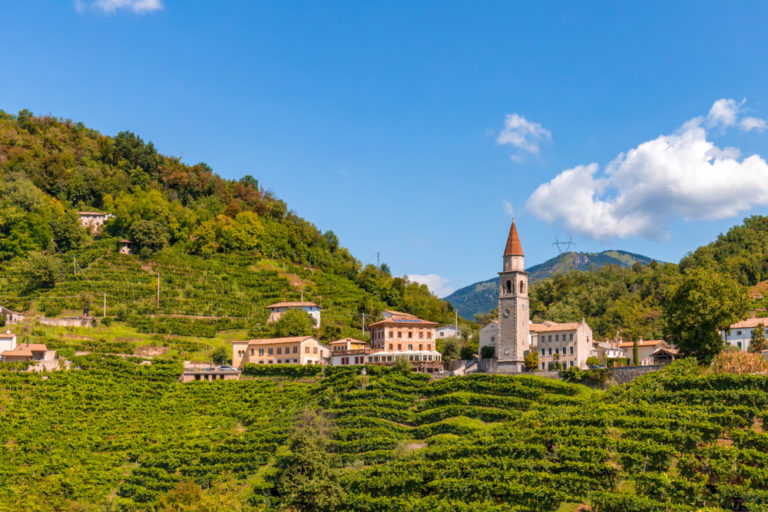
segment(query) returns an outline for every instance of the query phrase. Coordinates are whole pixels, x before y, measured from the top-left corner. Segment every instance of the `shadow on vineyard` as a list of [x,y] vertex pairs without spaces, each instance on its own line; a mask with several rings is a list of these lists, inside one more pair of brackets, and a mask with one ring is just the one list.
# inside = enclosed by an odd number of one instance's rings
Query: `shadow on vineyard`
[[[238,381],[179,383],[180,362],[157,360],[153,362],[92,355],[73,358],[77,370],[38,374],[0,370],[0,510],[340,510],[373,511],[447,510],[486,511],[567,511],[585,505],[596,511],[734,510],[756,511],[768,508],[768,436],[761,430],[768,416],[768,376],[709,374],[687,360],[604,392],[541,377],[473,375],[430,381],[428,376],[370,366],[364,375],[355,367],[326,368],[324,374],[249,378]],[[307,430],[307,411],[314,411],[323,426]],[[318,468],[313,472],[299,471],[296,463]],[[301,457],[289,448],[301,446]]]

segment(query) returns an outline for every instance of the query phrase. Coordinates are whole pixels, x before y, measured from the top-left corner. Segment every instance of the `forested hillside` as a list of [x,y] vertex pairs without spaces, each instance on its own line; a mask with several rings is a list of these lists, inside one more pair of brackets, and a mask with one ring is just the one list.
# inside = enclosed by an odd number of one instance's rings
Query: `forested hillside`
[[[288,206],[264,188],[251,174],[234,181],[217,176],[205,162],[187,166],[178,159],[159,154],[153,145],[129,131],[110,137],[68,120],[35,116],[25,110],[16,115],[0,112],[0,288],[0,304],[13,309],[48,314],[79,313],[89,304],[100,312],[104,293],[107,297],[107,314],[145,329],[163,332],[205,332],[226,327],[255,328],[266,319],[266,303],[303,296],[324,306],[324,324],[347,333],[358,332],[363,311],[372,319],[385,307],[398,309],[440,322],[452,320],[452,307],[432,295],[425,287],[391,275],[386,267],[363,266],[340,243],[333,231],[321,231],[289,210]],[[92,236],[78,225],[77,210],[96,210],[114,214],[101,236]],[[117,240],[131,239],[133,256],[117,255]],[[158,272],[161,292],[158,307],[156,293]],[[221,318],[183,318],[179,315]]]
[[[605,392],[537,376],[476,375],[429,381],[429,377],[398,368],[368,367],[364,376],[359,367],[301,367],[303,378],[269,378],[179,384],[180,363],[156,360],[150,366],[118,357],[74,357],[77,370],[40,374],[0,370],[0,511],[132,511],[193,512],[290,510],[313,511],[372,511],[574,512],[589,504],[594,512],[761,511],[768,507],[768,434],[763,433],[768,417],[768,378],[764,375],[716,374],[688,360]],[[260,372],[278,371],[300,375],[296,367],[259,367]],[[308,378],[306,370],[326,373]]]

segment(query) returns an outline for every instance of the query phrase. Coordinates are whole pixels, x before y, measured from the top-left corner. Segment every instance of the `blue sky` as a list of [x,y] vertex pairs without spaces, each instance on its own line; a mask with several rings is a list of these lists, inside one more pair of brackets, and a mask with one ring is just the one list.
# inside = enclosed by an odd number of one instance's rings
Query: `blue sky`
[[395,273],[423,276],[442,293],[496,275],[511,216],[516,218],[529,266],[556,255],[552,241],[572,237],[579,250],[623,249],[673,262],[751,214],[764,214],[768,203],[768,132],[762,119],[768,118],[767,4],[756,2],[582,2],[290,2],[163,0],[0,0],[0,47],[5,48],[0,79],[0,108],[13,113],[23,108],[80,121],[109,135],[128,129],[153,142],[162,153],[180,156],[186,163],[206,162],[226,178],[250,173],[321,230],[332,229],[362,262],[375,262],[377,250]]

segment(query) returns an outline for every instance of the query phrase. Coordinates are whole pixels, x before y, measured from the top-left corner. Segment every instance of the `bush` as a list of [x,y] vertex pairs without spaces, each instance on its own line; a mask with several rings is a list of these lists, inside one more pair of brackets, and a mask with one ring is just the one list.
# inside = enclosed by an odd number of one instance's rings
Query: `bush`
[[586,363],[590,368],[594,368],[597,367],[602,366],[602,362],[598,357],[594,356],[591,356],[587,358]]
[[539,365],[539,361],[538,352],[535,350],[530,350],[525,356],[525,364],[526,368],[530,371],[534,371],[538,369]]
[[112,318],[110,317],[104,317],[101,321],[101,322],[103,325],[108,327],[112,325]]
[[258,376],[273,376],[297,378],[298,377],[311,377],[320,375],[323,371],[323,367],[319,365],[290,365],[286,364],[274,365],[265,365],[250,363],[246,363],[243,367],[242,371],[243,375]]

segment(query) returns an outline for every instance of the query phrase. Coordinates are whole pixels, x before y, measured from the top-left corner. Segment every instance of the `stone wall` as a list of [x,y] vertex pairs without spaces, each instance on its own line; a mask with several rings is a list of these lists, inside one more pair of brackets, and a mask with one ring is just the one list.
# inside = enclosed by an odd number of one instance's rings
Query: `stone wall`
[[617,384],[623,384],[631,381],[638,377],[664,368],[664,365],[652,365],[648,366],[638,366],[620,367],[609,369],[609,374],[615,382]]
[[39,317],[37,320],[38,324],[44,325],[62,327],[92,327],[94,323],[94,317],[76,317],[54,318]]

